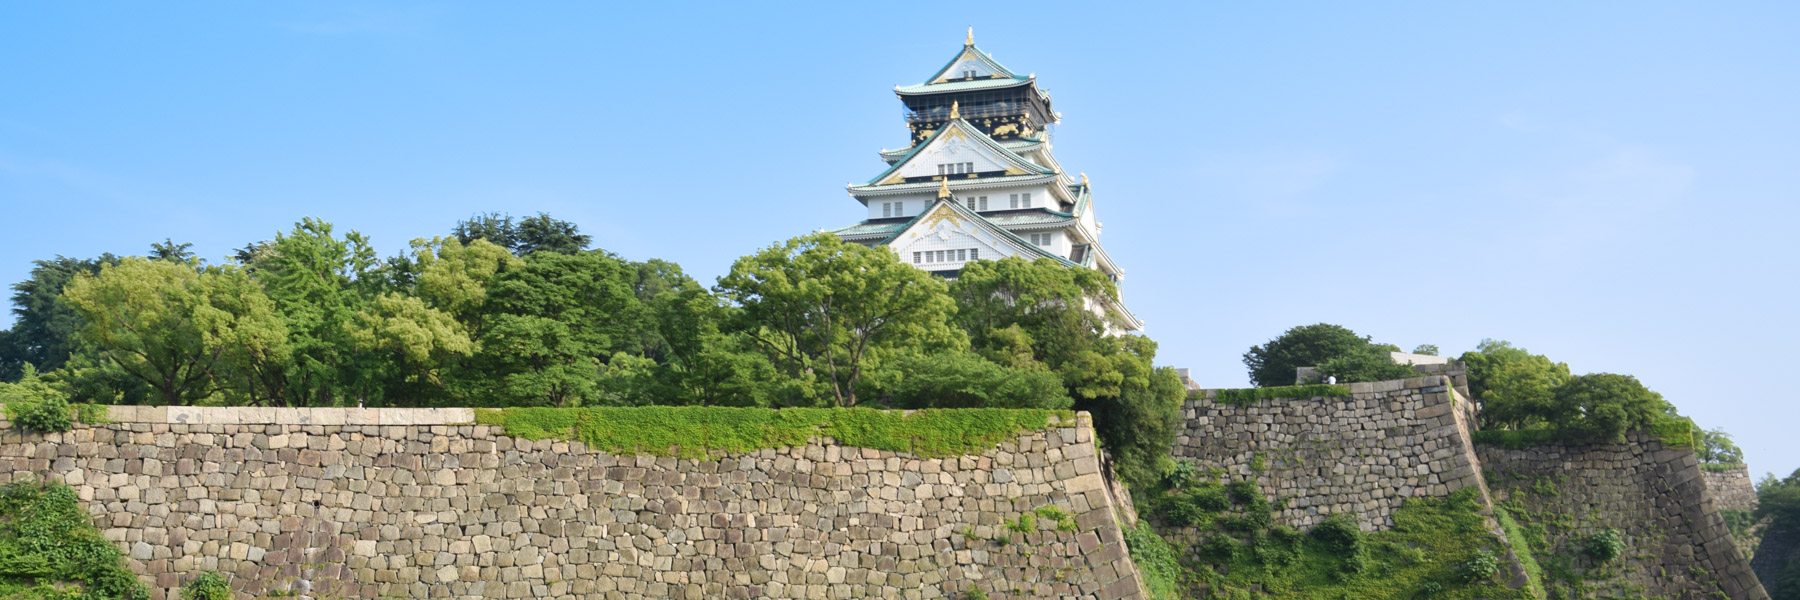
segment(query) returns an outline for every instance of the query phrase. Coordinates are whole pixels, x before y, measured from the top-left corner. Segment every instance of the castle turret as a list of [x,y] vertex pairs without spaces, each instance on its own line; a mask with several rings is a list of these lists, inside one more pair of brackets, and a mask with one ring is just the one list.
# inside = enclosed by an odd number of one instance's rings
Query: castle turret
[[[864,183],[847,185],[848,192],[866,207],[867,219],[834,232],[847,241],[893,249],[903,261],[942,276],[953,278],[968,261],[1016,256],[1054,260],[1072,268],[1093,268],[1119,285],[1125,275],[1100,246],[1101,224],[1094,215],[1092,185],[1085,174],[1076,179],[1065,172],[1052,155],[1049,126],[1057,121],[1048,92],[1039,88],[1034,75],[1015,75],[974,44],[972,29],[959,53],[923,83],[895,88],[905,107],[910,139],[907,147],[880,153],[889,167]],[[1106,298],[1094,308],[1110,313],[1121,331],[1140,331],[1144,325],[1118,301]]]

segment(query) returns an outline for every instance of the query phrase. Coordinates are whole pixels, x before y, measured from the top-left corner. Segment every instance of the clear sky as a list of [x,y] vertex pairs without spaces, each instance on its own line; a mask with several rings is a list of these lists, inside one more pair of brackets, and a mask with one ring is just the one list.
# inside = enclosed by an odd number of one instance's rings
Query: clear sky
[[1785,378],[1794,373],[1800,191],[1800,3],[1410,3],[933,4],[620,3],[8,3],[0,15],[0,282],[20,281],[39,257],[142,253],[155,240],[187,241],[212,260],[312,215],[371,235],[387,255],[479,211],[544,212],[579,223],[603,247],[633,259],[670,258],[707,283],[739,256],[788,236],[855,222],[863,212],[841,187],[879,173],[878,149],[904,146],[907,136],[892,86],[920,82],[955,55],[970,25],[979,45],[1015,71],[1036,73],[1065,117],[1053,139],[1062,165],[1091,175],[1108,250],[1128,271],[1124,297],[1160,343],[1159,363],[1189,367],[1206,387],[1245,386],[1242,352],[1294,325],[1331,321],[1405,348],[1428,342],[1458,354],[1486,337],[1506,339],[1587,372],[1633,373],[1701,423],[1735,433],[1757,475],[1800,468],[1800,409]]

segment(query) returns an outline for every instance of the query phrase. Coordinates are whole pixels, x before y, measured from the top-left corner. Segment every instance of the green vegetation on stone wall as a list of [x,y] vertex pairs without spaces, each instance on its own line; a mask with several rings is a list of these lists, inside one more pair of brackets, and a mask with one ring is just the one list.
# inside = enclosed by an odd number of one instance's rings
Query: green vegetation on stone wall
[[1251,347],[1243,356],[1243,361],[1248,370],[1251,383],[1258,387],[1273,387],[1294,384],[1298,367],[1317,367],[1322,374],[1336,377],[1340,383],[1390,380],[1415,376],[1410,366],[1395,364],[1388,354],[1400,350],[1397,346],[1374,343],[1368,336],[1360,336],[1350,329],[1334,324],[1320,323],[1292,328],[1264,344]]
[[63,484],[32,481],[16,481],[0,488],[0,598],[26,600],[148,600],[150,594],[123,565],[121,552],[101,536],[73,490]]
[[[1260,495],[1254,483],[1244,480],[1227,483],[1195,480],[1182,486],[1164,485],[1137,493],[1139,501],[1164,535],[1152,541],[1155,531],[1141,526],[1126,538],[1155,598],[1243,598],[1258,597],[1354,600],[1405,598],[1470,598],[1517,599],[1542,598],[1533,587],[1511,590],[1504,583],[1503,547],[1487,528],[1474,489],[1465,489],[1445,498],[1409,498],[1394,514],[1394,528],[1370,534],[1360,531],[1354,518],[1344,514],[1325,521],[1308,533],[1272,523],[1277,504]],[[1168,539],[1191,540],[1191,544],[1169,544]],[[1170,587],[1180,590],[1179,594],[1160,593]],[[1169,557],[1181,557],[1172,568]]]
[[769,448],[803,445],[817,437],[830,437],[839,445],[910,453],[931,458],[978,454],[1022,432],[1074,425],[1074,412],[1034,409],[954,409],[901,412],[866,409],[778,409],[710,407],[640,407],[532,408],[478,409],[477,423],[501,426],[507,435],[532,439],[555,438],[582,442],[593,448],[617,454],[639,454],[701,458],[716,452],[739,454]]

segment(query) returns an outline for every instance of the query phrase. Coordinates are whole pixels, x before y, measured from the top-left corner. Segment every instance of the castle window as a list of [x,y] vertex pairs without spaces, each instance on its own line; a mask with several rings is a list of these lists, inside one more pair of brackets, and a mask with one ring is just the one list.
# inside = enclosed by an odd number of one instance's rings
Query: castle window
[[921,264],[921,252],[913,252],[913,260],[914,264]]
[[1027,192],[1020,195],[1021,204],[1020,208],[1031,208],[1031,194]]
[[987,196],[979,196],[979,210],[984,211],[988,210]]
[[969,260],[973,261],[975,260],[979,260],[979,249],[969,249]]
[[892,217],[892,212],[891,203],[887,203],[883,202],[882,205],[882,217]]
[[967,261],[966,251],[961,249],[958,250],[956,250],[957,257],[956,260],[959,261]]
[[977,76],[977,72],[972,69],[968,69],[963,71],[963,78],[973,78]]
[[1045,247],[1050,246],[1052,242],[1052,234],[1046,233],[1044,234],[1030,234],[1029,237],[1030,242],[1034,245]]
[[1019,208],[1019,194],[1011,194],[1009,202],[1010,202],[1009,208],[1015,209]]

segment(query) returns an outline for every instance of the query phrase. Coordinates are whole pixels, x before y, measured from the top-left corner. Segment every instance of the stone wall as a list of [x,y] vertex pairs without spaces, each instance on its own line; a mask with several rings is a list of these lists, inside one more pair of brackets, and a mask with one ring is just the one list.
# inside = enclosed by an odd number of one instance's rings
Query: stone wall
[[[1716,508],[1692,449],[1666,447],[1654,437],[1633,433],[1627,443],[1574,446],[1547,445],[1517,451],[1483,444],[1477,450],[1496,501],[1514,501],[1524,512],[1561,525],[1545,528],[1549,549],[1536,553],[1539,564],[1566,559],[1575,570],[1612,575],[1592,582],[1606,587],[1599,596],[1701,598],[1720,592],[1736,600],[1764,600],[1768,597],[1739,551]],[[1594,569],[1593,561],[1582,550],[1586,538],[1607,528],[1621,531],[1626,546],[1618,568]]]
[[1707,488],[1714,500],[1716,507],[1722,510],[1754,511],[1757,503],[1757,498],[1754,485],[1745,464],[1736,464],[1723,469],[1715,467],[1701,469],[1701,475]]
[[1464,487],[1481,485],[1479,467],[1467,436],[1475,407],[1454,391],[1450,378],[1436,375],[1396,381],[1347,384],[1351,397],[1262,400],[1245,406],[1218,404],[1215,391],[1203,391],[1184,403],[1185,427],[1173,447],[1176,457],[1194,459],[1202,468],[1222,468],[1232,478],[1254,478],[1267,496],[1287,500],[1276,521],[1304,529],[1332,514],[1355,514],[1366,530],[1381,530],[1392,526],[1392,513],[1406,497],[1441,497]]
[[[73,485],[108,539],[127,552],[130,566],[161,600],[182,583],[208,569],[229,573],[241,596],[464,598],[952,598],[978,587],[991,598],[1141,599],[1145,594],[1125,548],[1114,494],[1104,479],[1086,414],[1073,426],[1025,433],[977,456],[937,459],[839,446],[821,439],[807,445],[697,460],[613,455],[570,442],[511,438],[474,421],[469,409],[258,409],[113,407],[108,423],[57,434],[25,434],[8,426],[0,435],[0,460],[11,478],[33,474]],[[1011,533],[1006,525],[1041,507],[1055,507],[1073,519],[1038,518],[1027,533]]]

